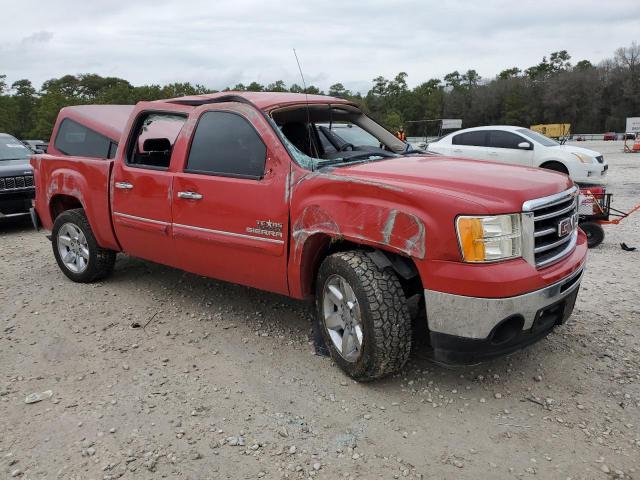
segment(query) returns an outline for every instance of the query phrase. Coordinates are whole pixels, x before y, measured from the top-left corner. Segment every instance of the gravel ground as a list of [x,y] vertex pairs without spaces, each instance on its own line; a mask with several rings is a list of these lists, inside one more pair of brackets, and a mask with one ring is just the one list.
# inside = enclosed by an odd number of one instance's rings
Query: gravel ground
[[[423,351],[416,351],[401,374],[373,384],[358,384],[345,377],[328,358],[315,356],[309,341],[311,308],[304,302],[207,279],[121,255],[114,276],[101,284],[73,285],[57,268],[48,241],[25,221],[0,222],[0,476],[40,479],[179,478],[197,479],[312,478],[324,479],[421,478],[640,478],[640,301],[639,294],[640,250],[625,253],[618,243],[640,246],[640,213],[607,230],[604,244],[590,252],[588,267],[573,318],[542,342],[508,357],[475,367],[447,369],[431,364]],[[582,142],[604,152],[611,166],[610,183],[616,206],[625,209],[640,200],[640,155],[622,154],[621,142]],[[37,403],[25,404],[26,395],[51,390],[53,395]]]

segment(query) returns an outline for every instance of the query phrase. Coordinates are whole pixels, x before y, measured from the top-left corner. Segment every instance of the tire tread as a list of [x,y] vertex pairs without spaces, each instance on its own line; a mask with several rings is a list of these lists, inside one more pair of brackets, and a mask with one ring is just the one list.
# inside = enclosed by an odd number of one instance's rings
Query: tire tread
[[355,379],[367,381],[374,380],[388,375],[397,371],[402,368],[409,358],[412,342],[412,332],[411,319],[406,299],[401,285],[395,273],[389,269],[380,269],[364,251],[353,250],[344,252],[339,252],[327,257],[321,268],[331,268],[334,263],[344,263],[360,280],[360,286],[367,300],[367,307],[373,326],[373,343],[372,355],[368,358],[363,372],[349,372]]
[[86,215],[83,208],[67,210],[59,215],[54,223],[53,234],[54,240],[58,229],[62,223],[68,221],[75,224],[81,228],[86,238],[89,245],[90,252],[95,252],[94,261],[89,263],[88,267],[82,274],[78,275],[68,271],[59,258],[55,241],[52,242],[55,256],[61,269],[71,280],[81,283],[90,283],[101,280],[109,276],[113,271],[116,259],[116,252],[112,250],[102,248],[98,245]]

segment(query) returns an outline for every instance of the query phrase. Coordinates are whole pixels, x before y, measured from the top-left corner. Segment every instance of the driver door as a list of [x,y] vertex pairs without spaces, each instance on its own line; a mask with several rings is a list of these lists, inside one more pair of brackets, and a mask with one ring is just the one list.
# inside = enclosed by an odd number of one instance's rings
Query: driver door
[[173,235],[179,268],[195,273],[283,294],[288,294],[287,271],[287,249],[289,222],[289,209],[287,184],[291,167],[285,150],[269,123],[250,106],[232,102],[218,105],[204,105],[191,115],[196,117],[190,144],[183,163],[174,176],[171,198],[173,214]]

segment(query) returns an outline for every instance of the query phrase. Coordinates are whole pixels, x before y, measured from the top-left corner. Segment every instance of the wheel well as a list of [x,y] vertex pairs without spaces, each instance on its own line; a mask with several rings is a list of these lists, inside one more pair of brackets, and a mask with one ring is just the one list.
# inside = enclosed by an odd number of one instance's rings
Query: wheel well
[[551,161],[547,161],[540,165],[540,168],[548,169],[554,171],[566,174],[569,174],[568,168],[562,163],[559,161],[553,160]]
[[67,210],[79,208],[83,208],[81,203],[77,198],[67,195],[60,194],[54,196],[51,198],[49,206],[52,220],[55,220],[62,213]]
[[312,296],[315,292],[317,274],[321,265],[325,258],[337,252],[352,250],[358,250],[365,251],[379,268],[391,268],[397,275],[407,298],[418,293],[422,294],[422,286],[419,274],[413,259],[396,253],[371,247],[346,240],[334,238],[325,234],[317,234],[305,241],[305,249],[301,258],[301,277],[303,294],[305,297]]

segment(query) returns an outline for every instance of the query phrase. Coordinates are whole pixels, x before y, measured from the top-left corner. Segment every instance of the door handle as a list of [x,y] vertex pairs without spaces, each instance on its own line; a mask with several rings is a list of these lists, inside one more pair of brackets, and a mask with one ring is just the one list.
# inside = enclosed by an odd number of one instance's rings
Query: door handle
[[115,182],[115,188],[127,190],[129,190],[133,189],[133,184],[126,182]]
[[462,153],[462,150],[460,149],[454,149],[453,152],[458,153]]
[[189,191],[181,192],[183,191],[176,193],[179,198],[195,200],[199,200],[203,198],[203,195],[200,194],[196,192]]
[[488,154],[488,155],[493,156],[498,156],[498,153],[494,151],[490,151]]

